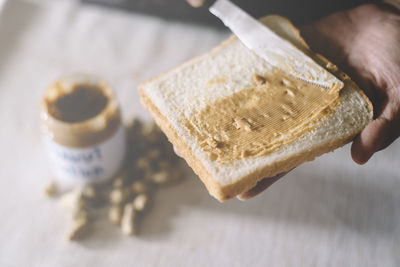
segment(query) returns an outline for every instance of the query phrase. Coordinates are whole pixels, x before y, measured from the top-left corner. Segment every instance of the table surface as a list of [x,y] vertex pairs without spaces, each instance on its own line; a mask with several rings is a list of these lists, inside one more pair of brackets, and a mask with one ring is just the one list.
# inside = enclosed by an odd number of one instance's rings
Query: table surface
[[140,103],[137,92],[139,83],[208,50],[227,37],[229,33],[201,27],[169,22],[159,19],[91,6],[84,6],[74,1],[34,1],[8,0],[0,15],[0,146],[0,240],[0,266],[400,266],[400,143],[396,142],[390,148],[378,153],[363,167],[352,162],[348,145],[297,168],[258,197],[245,202],[234,200],[222,204],[210,197],[198,178],[190,172],[182,183],[162,189],[156,195],[153,207],[142,223],[140,237],[125,238],[106,221],[95,224],[95,235],[80,243],[67,243],[64,239],[66,224],[65,215],[55,201],[50,201],[41,194],[44,185],[51,178],[39,136],[38,121],[38,104],[45,87],[60,76],[73,72],[86,72],[98,74],[113,84],[126,119],[138,116],[146,120],[151,119]]

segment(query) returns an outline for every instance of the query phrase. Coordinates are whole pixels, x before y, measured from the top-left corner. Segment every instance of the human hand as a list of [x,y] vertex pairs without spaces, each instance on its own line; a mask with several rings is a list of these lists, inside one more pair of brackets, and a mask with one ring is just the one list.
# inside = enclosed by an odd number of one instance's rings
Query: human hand
[[[313,24],[301,27],[301,33],[313,50],[322,54],[338,65],[351,76],[354,81],[361,87],[373,103],[375,119],[356,137],[352,144],[351,151],[352,158],[356,163],[363,164],[369,160],[374,153],[385,148],[400,136],[400,12],[389,6],[370,4],[360,6],[354,9],[333,14],[320,20]],[[252,197],[266,189],[284,175],[278,175],[277,177],[267,178],[261,181],[250,191],[237,196],[242,200]]]
[[400,136],[400,12],[390,6],[384,5],[367,4],[351,10],[334,14],[302,29],[302,34],[313,50],[324,55],[337,64],[349,74],[364,91],[370,99],[374,106],[374,114],[375,118],[360,134],[353,142],[351,152],[354,161],[360,164],[366,163],[374,153],[385,148]]

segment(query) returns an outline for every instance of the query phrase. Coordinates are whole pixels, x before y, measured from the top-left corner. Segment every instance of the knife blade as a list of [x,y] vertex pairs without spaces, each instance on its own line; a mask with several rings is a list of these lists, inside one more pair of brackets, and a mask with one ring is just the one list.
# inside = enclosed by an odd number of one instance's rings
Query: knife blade
[[343,82],[321,66],[290,42],[280,37],[273,31],[228,0],[217,0],[209,9],[211,13],[218,17],[241,41],[246,47],[253,51],[273,66],[294,77],[333,91],[340,90],[344,86]]

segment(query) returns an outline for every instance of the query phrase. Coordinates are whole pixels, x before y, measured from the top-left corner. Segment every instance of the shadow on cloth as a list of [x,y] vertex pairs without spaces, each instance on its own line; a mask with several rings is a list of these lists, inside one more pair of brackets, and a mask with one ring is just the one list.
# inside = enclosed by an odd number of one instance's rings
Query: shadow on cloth
[[[397,194],[395,188],[400,188],[400,180],[396,178],[394,173],[377,173],[377,180],[366,179],[364,176],[373,176],[369,170],[360,170],[360,177],[348,177],[348,170],[335,165],[316,168],[319,163],[310,163],[299,167],[259,196],[244,202],[234,199],[221,204],[209,196],[206,190],[197,177],[192,173],[183,184],[169,188],[155,201],[155,206],[152,213],[143,221],[141,235],[143,239],[157,239],[171,230],[168,222],[179,215],[182,209],[205,210],[198,212],[209,213],[228,214],[229,219],[236,215],[241,220],[247,216],[249,220],[274,221],[278,224],[296,225],[305,228],[317,228],[326,231],[335,231],[339,227],[346,227],[362,235],[379,235],[391,237],[397,226],[394,214],[400,211],[400,207],[395,203],[400,203],[400,194]],[[204,223],[211,223],[204,216]]]

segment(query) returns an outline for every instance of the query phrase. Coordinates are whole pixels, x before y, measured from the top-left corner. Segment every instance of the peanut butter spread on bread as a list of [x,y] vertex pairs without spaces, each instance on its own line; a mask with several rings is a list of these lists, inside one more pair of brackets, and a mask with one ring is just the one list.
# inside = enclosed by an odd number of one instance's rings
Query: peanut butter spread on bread
[[208,156],[212,160],[222,164],[249,157],[259,157],[274,151],[283,145],[290,143],[312,129],[313,122],[320,119],[326,114],[332,112],[339,100],[339,91],[329,90],[291,77],[278,70],[272,74],[266,75],[254,74],[250,86],[227,97],[219,99],[191,117],[183,120],[183,124],[190,134],[195,137],[201,148]]

